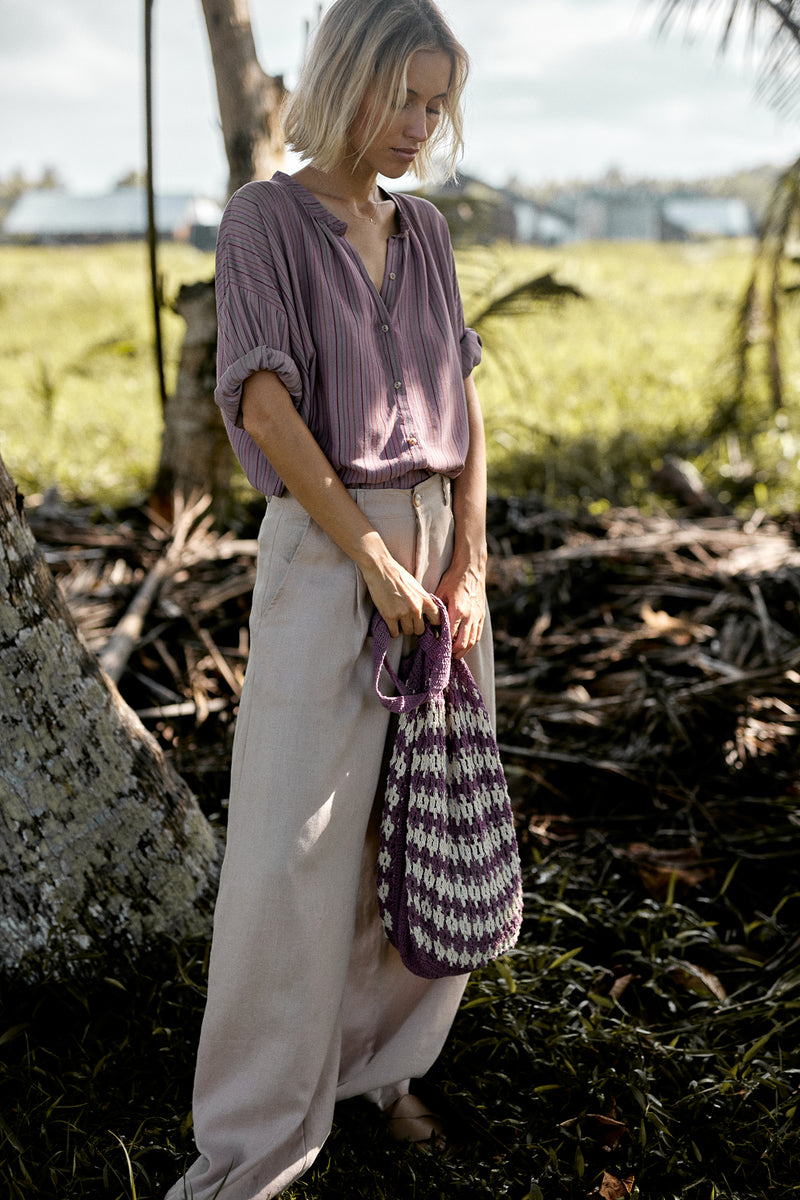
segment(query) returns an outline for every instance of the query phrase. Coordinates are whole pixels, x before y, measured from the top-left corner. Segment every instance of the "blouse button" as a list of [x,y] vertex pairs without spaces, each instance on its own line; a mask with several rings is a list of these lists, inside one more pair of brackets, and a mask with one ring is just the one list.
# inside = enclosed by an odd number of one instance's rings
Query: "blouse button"
[[411,446],[415,446],[419,443],[417,443],[417,439],[415,437],[411,436],[408,440],[408,445]]
[[385,333],[389,331],[389,327],[386,323],[381,326],[381,331]]
[[397,380],[399,381],[395,381],[393,386],[397,390],[401,389],[403,385],[402,386],[402,381]]
[[389,275],[389,279],[393,281],[396,277],[396,273],[394,272],[390,272]]

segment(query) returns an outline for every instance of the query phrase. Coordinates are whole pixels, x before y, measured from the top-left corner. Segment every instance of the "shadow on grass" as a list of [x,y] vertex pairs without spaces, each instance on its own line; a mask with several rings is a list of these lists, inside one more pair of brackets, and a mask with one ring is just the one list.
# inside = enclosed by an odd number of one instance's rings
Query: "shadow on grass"
[[[430,1200],[441,1197],[584,1198],[606,1179],[635,1180],[641,1197],[759,1198],[799,1195],[800,1132],[796,1121],[800,984],[800,882],[793,825],[796,800],[786,797],[760,803],[756,821],[744,803],[725,812],[698,807],[643,817],[639,833],[657,850],[700,831],[710,868],[704,880],[683,887],[677,877],[660,899],[648,892],[638,867],[620,851],[630,835],[630,812],[604,822],[597,813],[574,814],[555,841],[528,839],[525,929],[518,949],[473,977],[445,1052],[420,1090],[446,1113],[462,1146],[452,1161],[389,1142],[376,1110],[359,1099],[338,1106],[333,1134],[311,1172],[286,1193],[287,1200],[351,1197],[356,1200]],[[85,984],[49,982],[36,987],[4,986],[0,1087],[3,1145],[0,1187],[9,1198],[131,1198],[128,1169],[119,1137],[130,1155],[137,1200],[156,1200],[193,1158],[190,1116],[191,1073],[203,1002],[206,945],[163,943],[137,964]]]
[[[770,477],[768,463],[760,473],[746,463],[735,473],[727,462],[727,446],[717,438],[706,438],[700,430],[682,428],[678,421],[667,437],[627,427],[607,437],[583,436],[567,439],[548,435],[537,428],[528,435],[518,433],[511,443],[492,448],[491,487],[503,496],[532,494],[542,498],[543,506],[575,513],[585,509],[596,511],[598,505],[615,508],[638,507],[643,513],[685,502],[669,484],[665,488],[662,470],[665,460],[676,460],[695,469],[716,503],[711,509],[699,505],[694,514],[721,509],[733,511],[740,506],[754,507],[754,487]],[[784,467],[775,464],[775,483]]]

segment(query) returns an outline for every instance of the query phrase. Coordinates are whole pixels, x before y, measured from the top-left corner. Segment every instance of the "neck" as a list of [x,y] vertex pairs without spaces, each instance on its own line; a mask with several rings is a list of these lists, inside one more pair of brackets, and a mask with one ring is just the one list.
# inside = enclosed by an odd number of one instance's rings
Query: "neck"
[[351,170],[344,164],[339,165],[331,171],[323,172],[312,164],[306,169],[312,173],[318,190],[323,190],[329,195],[347,204],[351,204],[357,209],[366,208],[379,202],[381,198],[377,186],[377,174],[369,170],[365,172],[358,169]]

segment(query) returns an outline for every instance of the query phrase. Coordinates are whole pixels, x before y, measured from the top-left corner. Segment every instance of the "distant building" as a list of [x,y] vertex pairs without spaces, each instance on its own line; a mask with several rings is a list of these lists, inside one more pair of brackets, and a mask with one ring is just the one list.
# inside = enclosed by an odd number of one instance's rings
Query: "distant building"
[[[45,244],[62,243],[94,243],[144,238],[147,228],[147,202],[145,189],[123,187],[106,194],[96,195],[74,195],[59,189],[27,191],[20,196],[7,215],[0,232],[4,241]],[[155,207],[157,231],[161,239],[188,242],[202,249],[213,249],[222,212],[220,205],[212,199],[186,194],[157,195]]]
[[496,188],[472,176],[460,173],[457,178],[436,186],[425,187],[420,193],[435,204],[447,219],[454,244],[488,244],[499,240],[534,243],[552,244],[571,239],[574,235],[570,221],[562,215],[531,199],[508,189]]
[[688,240],[696,238],[749,236],[755,231],[755,220],[744,201],[737,198],[724,198],[683,192],[663,195],[651,190],[645,184],[606,189],[593,187],[567,192],[557,196],[553,204],[573,222],[576,237],[583,240]]
[[718,237],[738,237],[754,235],[757,224],[745,201],[739,198],[717,197],[683,191],[663,195],[644,184],[578,188],[557,193],[548,204],[539,203],[511,188],[496,188],[472,176],[461,174],[454,180],[420,191],[445,214],[454,244],[487,244],[500,240],[547,245],[577,240],[627,240],[668,241]]
[[471,176],[460,174],[456,178],[437,185],[427,185],[419,193],[436,205],[446,218],[454,244],[489,244],[498,240],[516,240],[516,220],[512,204],[495,188]]
[[661,198],[646,190],[638,188],[606,192],[594,189],[578,197],[575,222],[577,236],[590,240],[602,239],[617,240],[637,239],[642,240],[661,240]]
[[662,207],[663,224],[662,237],[668,241],[674,236],[680,239],[710,237],[733,237],[752,236],[756,231],[756,222],[749,208],[742,199],[696,195],[675,194],[664,199]]
[[514,209],[516,224],[517,241],[544,245],[554,245],[575,239],[576,233],[574,223],[563,213],[511,191],[504,192],[510,199]]

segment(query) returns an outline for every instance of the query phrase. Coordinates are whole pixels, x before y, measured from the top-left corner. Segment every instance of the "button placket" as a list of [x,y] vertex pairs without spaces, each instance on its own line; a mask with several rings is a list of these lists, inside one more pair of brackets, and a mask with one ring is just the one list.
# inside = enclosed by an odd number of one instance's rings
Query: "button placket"
[[[385,294],[381,295],[386,317],[379,326],[381,332],[387,336],[387,346],[391,384],[403,426],[412,419],[407,405],[402,398],[405,386],[402,376],[402,369],[393,332],[390,323],[390,313],[395,301],[396,282],[398,278],[398,270],[390,269],[386,274]],[[403,256],[407,253],[407,238],[389,242],[390,254],[399,254]],[[410,449],[417,448],[420,443],[414,433],[406,433],[405,446]],[[392,267],[399,264],[396,258],[392,262]]]

